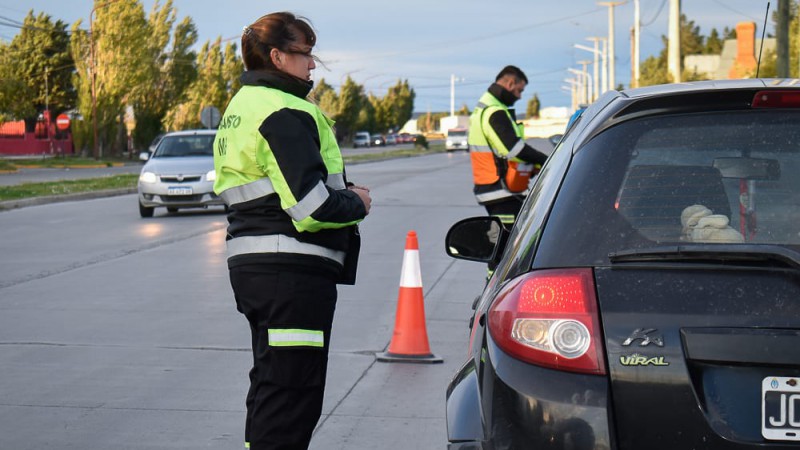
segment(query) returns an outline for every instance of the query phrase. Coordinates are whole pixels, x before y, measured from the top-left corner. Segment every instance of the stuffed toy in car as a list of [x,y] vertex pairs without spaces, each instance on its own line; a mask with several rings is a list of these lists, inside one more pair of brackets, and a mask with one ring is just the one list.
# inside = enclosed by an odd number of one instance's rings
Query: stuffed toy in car
[[681,239],[690,242],[713,243],[744,243],[744,237],[729,225],[729,218],[721,214],[713,214],[713,211],[703,205],[693,205],[684,209],[681,215],[681,222],[683,227]]

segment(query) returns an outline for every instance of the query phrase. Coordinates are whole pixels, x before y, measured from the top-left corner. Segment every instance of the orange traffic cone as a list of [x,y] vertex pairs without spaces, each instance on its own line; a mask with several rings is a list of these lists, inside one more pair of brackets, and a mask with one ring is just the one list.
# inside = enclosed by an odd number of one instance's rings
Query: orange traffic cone
[[442,359],[435,356],[430,351],[426,329],[418,245],[417,236],[414,231],[409,231],[407,236],[402,268],[394,333],[387,351],[376,355],[378,361],[389,362],[436,363],[442,362]]

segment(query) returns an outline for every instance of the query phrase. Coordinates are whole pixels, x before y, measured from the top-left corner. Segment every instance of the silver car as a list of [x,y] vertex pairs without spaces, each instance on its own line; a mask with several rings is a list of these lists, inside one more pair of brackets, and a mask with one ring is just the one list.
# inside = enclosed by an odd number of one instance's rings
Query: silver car
[[162,138],[152,155],[142,168],[138,183],[138,199],[140,216],[144,218],[153,217],[155,207],[166,207],[167,211],[172,213],[177,212],[179,208],[204,208],[214,205],[225,206],[223,200],[214,194],[213,187],[215,176],[213,160],[213,145],[216,130],[190,130],[168,133]]

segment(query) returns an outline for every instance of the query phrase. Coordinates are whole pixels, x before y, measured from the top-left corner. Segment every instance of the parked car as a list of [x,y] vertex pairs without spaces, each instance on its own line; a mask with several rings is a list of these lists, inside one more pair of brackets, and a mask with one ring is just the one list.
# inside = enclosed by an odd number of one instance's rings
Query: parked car
[[354,148],[363,147],[369,147],[371,139],[369,132],[356,132],[353,139],[353,144]]
[[380,134],[372,134],[370,138],[370,145],[373,146],[384,146],[386,145],[386,141],[384,136]]
[[385,137],[385,141],[386,145],[397,145],[398,143],[397,135],[395,134],[387,134]]
[[181,208],[205,208],[216,205],[224,206],[224,201],[213,193],[213,185],[215,178],[213,159],[213,146],[216,130],[193,130],[168,133],[160,140],[152,156],[143,166],[138,180],[138,199],[140,216],[144,218],[153,217],[155,207],[165,207],[170,212],[176,212]]
[[398,142],[401,143],[413,143],[414,141],[414,135],[413,135],[409,133],[401,133],[399,134],[398,135]]
[[468,218],[452,226],[446,238],[446,251],[455,258],[499,264],[474,305],[468,357],[446,390],[449,449],[545,448],[550,449],[790,449],[800,444],[800,178],[800,90],[792,81],[751,79],[664,85],[606,94],[589,106],[562,138],[539,175],[513,227],[507,231],[496,217]]

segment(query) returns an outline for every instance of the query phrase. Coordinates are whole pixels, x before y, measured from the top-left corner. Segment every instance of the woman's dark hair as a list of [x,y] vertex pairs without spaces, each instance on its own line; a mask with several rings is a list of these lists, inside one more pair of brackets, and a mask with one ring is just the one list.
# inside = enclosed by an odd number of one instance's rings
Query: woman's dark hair
[[263,16],[244,29],[241,42],[242,53],[245,70],[278,70],[274,65],[270,57],[270,51],[274,48],[289,53],[302,51],[296,46],[304,44],[313,47],[316,42],[316,35],[308,19],[286,12],[277,12]]

